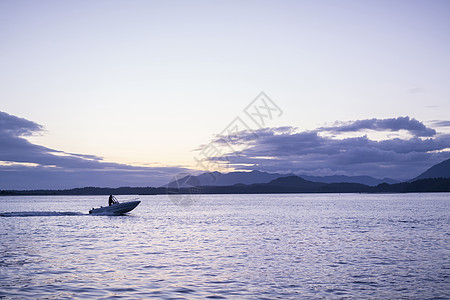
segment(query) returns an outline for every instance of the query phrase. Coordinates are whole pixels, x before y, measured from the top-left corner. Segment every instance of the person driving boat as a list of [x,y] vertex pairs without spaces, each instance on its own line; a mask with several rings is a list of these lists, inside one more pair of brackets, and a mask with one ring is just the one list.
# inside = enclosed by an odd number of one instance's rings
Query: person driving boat
[[111,206],[113,204],[119,203],[118,202],[115,196],[111,195],[109,197],[108,204],[109,202],[109,206]]

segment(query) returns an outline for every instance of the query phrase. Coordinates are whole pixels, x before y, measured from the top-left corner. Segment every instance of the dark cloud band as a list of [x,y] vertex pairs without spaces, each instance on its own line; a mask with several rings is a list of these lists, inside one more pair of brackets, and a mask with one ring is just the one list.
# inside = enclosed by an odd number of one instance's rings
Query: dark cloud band
[[[359,120],[345,123],[339,123],[335,126],[319,128],[315,130],[299,132],[295,127],[266,128],[251,132],[242,132],[230,137],[217,137],[216,142],[229,142],[232,146],[237,145],[245,149],[235,153],[230,153],[220,158],[211,158],[221,162],[226,158],[228,164],[238,169],[247,169],[274,172],[290,172],[298,174],[321,175],[341,174],[346,175],[367,175],[379,178],[390,177],[400,179],[408,179],[414,177],[427,168],[449,157],[450,139],[450,134],[438,134],[434,129],[427,127],[422,123],[415,119],[407,117],[400,118]],[[395,132],[402,130],[408,130],[414,137],[399,139],[373,140],[365,136],[342,138],[331,137],[323,133],[338,132],[358,132],[365,129]]]
[[339,122],[334,126],[328,127],[324,127],[320,128],[321,131],[340,132],[357,132],[363,130],[390,131],[396,131],[405,130],[409,132],[413,135],[417,137],[430,137],[436,134],[435,130],[426,126],[421,122],[413,118],[411,118],[407,117],[403,117],[383,119],[375,119],[377,118],[370,119],[360,120],[348,122]]

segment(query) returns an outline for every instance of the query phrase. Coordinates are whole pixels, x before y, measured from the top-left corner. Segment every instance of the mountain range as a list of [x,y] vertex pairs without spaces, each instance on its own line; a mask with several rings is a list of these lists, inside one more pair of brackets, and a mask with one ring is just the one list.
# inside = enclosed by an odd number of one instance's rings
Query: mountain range
[[357,183],[366,185],[371,186],[376,186],[382,183],[386,183],[391,184],[399,183],[400,181],[390,178],[386,178],[380,179],[369,176],[350,176],[342,175],[320,176],[298,175],[300,177],[306,180],[315,182],[332,183]]
[[[187,175],[175,181],[170,182],[166,187],[173,188],[180,188],[194,186],[230,186],[238,184],[248,185],[255,184],[268,183],[276,179],[286,177],[297,176],[307,181],[321,183],[355,183],[370,186],[377,186],[384,183],[391,184],[396,184],[401,182],[391,178],[378,179],[368,176],[349,176],[343,175],[317,176],[288,174],[270,173],[258,171],[252,171],[250,172],[233,172],[227,173],[213,172],[205,173],[198,175]],[[450,178],[450,159],[433,166],[421,174],[410,181],[431,178]]]
[[[166,187],[173,187],[206,186],[229,186],[237,184],[242,184],[246,185],[262,183],[266,183],[279,178],[291,176],[298,176],[291,173],[287,174],[260,172],[262,171],[252,171],[250,172],[234,172],[226,173],[214,172],[204,173],[196,176],[194,175],[187,175],[169,183]],[[349,176],[343,175],[321,176],[298,175],[300,177],[308,181],[324,183],[357,183],[372,186],[376,186],[382,183],[394,184],[400,182],[397,180],[389,178],[379,179],[368,176]]]
[[[206,173],[196,176],[187,175],[170,183],[166,186],[157,188],[153,187],[132,187],[110,188],[87,187],[64,190],[42,190],[20,191],[0,191],[0,195],[101,195],[114,194],[118,195],[147,194],[186,194],[193,193],[216,194],[244,194],[267,193],[394,193],[417,192],[450,192],[450,159],[433,166],[412,180],[399,183],[390,183],[384,182],[374,186],[357,182],[318,182],[305,179],[293,174],[285,174],[267,173],[258,171],[246,172],[234,172],[223,174],[218,172]],[[354,180],[355,177],[334,177],[326,180]],[[313,177],[316,179],[324,177]]]
[[280,193],[397,193],[420,192],[450,192],[450,178],[430,178],[418,180],[411,182],[407,182],[392,184],[383,183],[377,186],[369,186],[357,183],[324,183],[308,181],[299,177],[295,176],[282,177],[274,180],[268,183],[261,183],[248,185],[238,184],[231,186],[205,186],[192,188],[170,189],[170,193],[178,193],[183,194],[192,193],[215,194],[257,194]]
[[194,185],[205,186],[228,186],[236,184],[243,184],[266,183],[278,178],[288,176],[295,175],[293,174],[286,174],[270,173],[258,171],[244,172],[239,172],[221,173],[216,171],[214,172],[204,173],[196,176],[192,175],[186,175],[186,176],[171,182],[166,186],[171,187],[185,187]]

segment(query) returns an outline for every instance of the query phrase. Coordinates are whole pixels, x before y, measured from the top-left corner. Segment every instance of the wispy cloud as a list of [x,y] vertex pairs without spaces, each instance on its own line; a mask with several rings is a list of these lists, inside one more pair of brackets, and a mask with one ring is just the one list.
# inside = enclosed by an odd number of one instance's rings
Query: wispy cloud
[[49,148],[31,143],[24,137],[39,133],[43,130],[42,126],[34,122],[8,114],[0,111],[0,189],[52,188],[64,188],[84,186],[106,186],[113,187],[130,185],[135,186],[159,186],[167,183],[171,177],[180,172],[187,172],[187,168],[177,167],[142,167],[116,163],[106,162],[100,157],[92,155],[70,153]]
[[430,137],[436,134],[435,130],[426,126],[421,122],[413,118],[405,117],[397,117],[399,118],[377,119],[375,118],[371,119],[359,120],[347,122],[337,122],[335,126],[318,128],[322,131],[339,132],[354,132],[364,130],[366,129],[378,131],[396,131],[405,130],[417,137]]
[[430,122],[433,126],[438,127],[450,127],[450,121],[446,120],[434,120]]
[[[242,132],[226,140],[231,146],[238,145],[244,149],[224,156],[210,159],[226,162],[238,169],[256,169],[264,171],[281,172],[293,172],[299,174],[322,175],[342,174],[349,175],[367,175],[380,178],[389,177],[400,179],[406,179],[413,178],[430,166],[450,157],[450,134],[439,134],[433,129],[426,126],[420,121],[406,117],[389,119],[376,119],[360,120],[349,122],[338,122],[335,126],[323,127],[310,131],[300,131],[296,128],[290,127],[266,128],[251,132]],[[410,132],[413,136],[409,138],[398,138],[379,140],[373,140],[364,135],[355,137],[339,138],[326,135],[331,132],[358,132],[366,129],[396,132],[402,130]],[[224,141],[224,137],[218,136],[217,142]]]

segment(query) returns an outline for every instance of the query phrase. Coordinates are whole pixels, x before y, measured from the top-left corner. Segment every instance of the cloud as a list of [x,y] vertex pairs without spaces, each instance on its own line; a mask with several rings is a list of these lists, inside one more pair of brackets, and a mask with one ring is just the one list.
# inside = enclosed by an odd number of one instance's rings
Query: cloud
[[450,121],[442,120],[435,120],[431,121],[431,123],[433,126],[440,127],[450,127]]
[[121,186],[160,186],[167,183],[177,173],[190,171],[185,168],[179,167],[140,167],[123,164],[106,162],[100,157],[92,155],[70,153],[49,148],[31,143],[24,137],[43,132],[43,127],[37,123],[2,112],[0,112],[0,189],[13,189],[66,188],[88,186],[116,187]]
[[[434,129],[426,127],[419,121],[405,117],[390,119],[378,119],[360,120],[337,125],[332,127],[323,127],[315,130],[299,132],[295,127],[266,128],[250,132],[244,131],[228,138],[219,136],[214,142],[223,144],[227,141],[232,147],[239,146],[242,150],[232,152],[222,157],[211,158],[211,160],[224,161],[236,169],[254,169],[271,172],[292,172],[297,174],[320,175],[331,175],[335,174],[350,175],[368,175],[378,178],[391,177],[397,179],[411,179],[429,167],[450,157],[450,134],[438,134]],[[343,138],[331,137],[322,133],[337,132],[357,132],[363,129],[371,129],[377,131],[393,131],[406,130],[413,133],[413,137],[402,139],[398,138],[379,140],[372,140],[365,135],[354,137]]]
[[30,135],[38,131],[44,130],[42,126],[34,122],[25,119],[10,115],[4,112],[0,112],[0,135],[8,135],[13,137],[17,136]]
[[367,129],[371,130],[380,131],[396,131],[405,130],[409,132],[413,135],[417,137],[429,137],[433,136],[437,133],[434,129],[426,127],[423,123],[413,118],[411,120],[408,116],[406,117],[402,117],[386,119],[375,119],[377,118],[370,119],[353,121],[344,123],[339,121],[335,126],[318,128],[322,131],[339,132],[355,132]]
[[[294,127],[263,128],[253,131],[243,131],[231,136],[217,136],[212,142],[223,146],[227,149],[236,149],[223,156],[210,158],[211,161],[226,163],[237,170],[259,170],[263,171],[315,175],[367,175],[379,178],[390,177],[403,180],[413,178],[431,166],[450,157],[450,134],[439,133],[415,119],[407,117],[360,120],[349,122],[338,122],[333,126],[323,127],[308,131],[300,131]],[[88,186],[117,187],[122,186],[162,186],[178,173],[193,171],[180,167],[148,167],[106,162],[98,156],[65,152],[34,144],[28,141],[25,137],[40,133],[45,129],[37,123],[2,112],[0,112],[0,189],[15,189],[66,188]],[[398,132],[405,129],[413,135],[408,138],[387,138],[383,140],[373,140],[360,132],[366,130]],[[361,135],[343,138],[328,135],[331,133],[361,133]],[[443,126],[448,125],[448,121],[433,121],[432,124]]]

